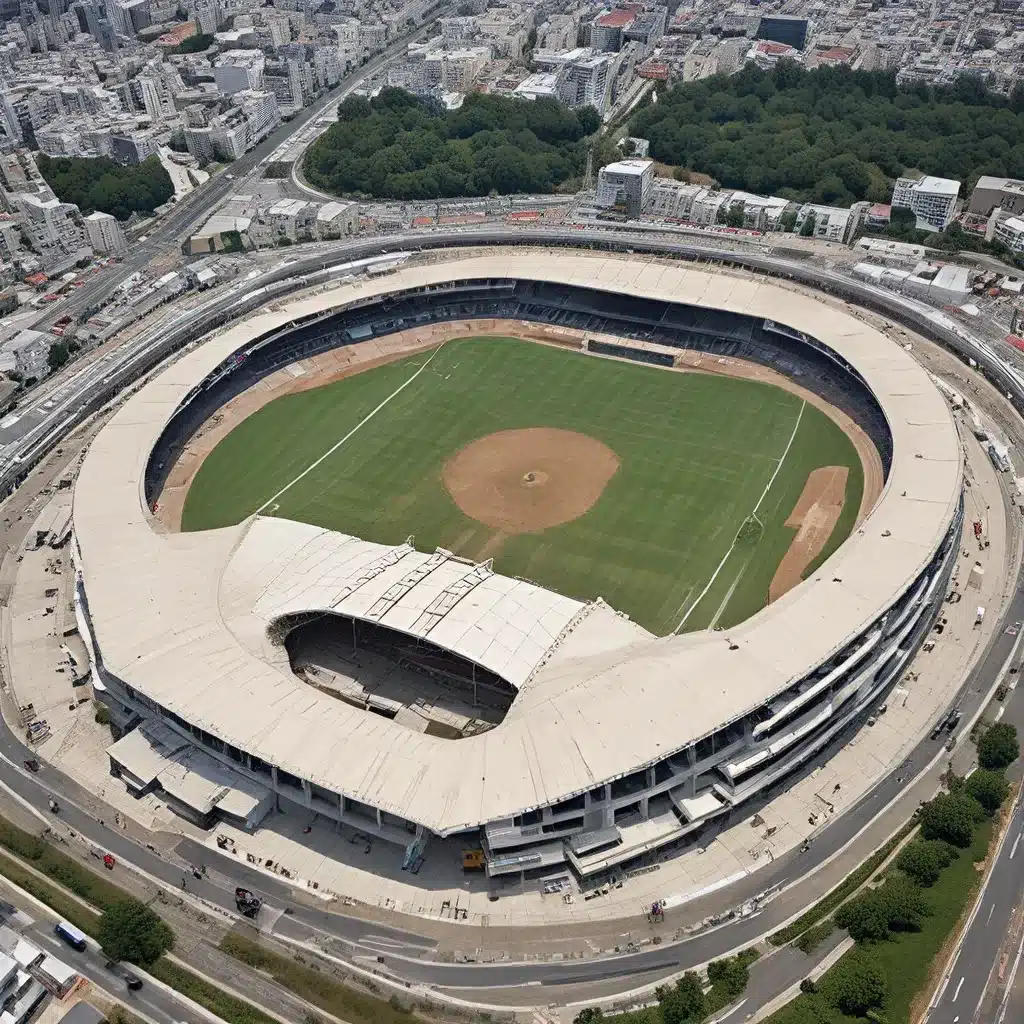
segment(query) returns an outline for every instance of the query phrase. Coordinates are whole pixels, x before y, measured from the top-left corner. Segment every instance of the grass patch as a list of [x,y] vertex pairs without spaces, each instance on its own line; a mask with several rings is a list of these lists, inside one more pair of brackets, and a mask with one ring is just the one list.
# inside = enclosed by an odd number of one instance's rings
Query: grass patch
[[301,963],[295,958],[278,954],[235,932],[230,932],[222,940],[219,947],[222,951],[253,968],[267,973],[279,984],[331,1014],[351,1024],[410,1024],[418,1019],[394,1001],[385,1001],[345,985],[313,967]]
[[227,993],[177,964],[162,957],[148,969],[148,973],[218,1016],[229,1024],[278,1024],[277,1020],[267,1015],[253,1005]]
[[[975,867],[975,863],[985,859],[995,826],[992,821],[987,821],[978,828],[971,848],[962,852],[955,862],[944,870],[936,884],[924,891],[932,913],[923,920],[921,931],[915,932],[896,932],[889,941],[858,945],[858,954],[875,962],[883,971],[887,980],[887,993],[880,1012],[886,1020],[894,1022],[909,1021],[913,1000],[927,982],[933,963],[966,908],[976,897],[983,875]],[[819,994],[802,995],[769,1018],[769,1024],[804,1024],[811,1019],[820,1024],[845,1024],[854,1019],[843,1014]],[[819,983],[819,988],[826,987],[830,970]],[[840,969],[842,961],[831,970]]]
[[18,862],[4,854],[0,854],[0,873],[17,886],[45,904],[64,919],[92,937],[97,937],[99,926],[99,915],[83,907],[65,892],[39,878]]
[[[29,862],[34,868],[100,911],[127,898],[128,894],[122,889],[54,847],[43,839],[0,818],[0,847]],[[36,896],[53,907],[49,900],[41,895]],[[82,930],[88,933],[89,929],[82,925]],[[27,891],[32,891],[28,885],[24,885]],[[58,912],[63,913],[61,909],[54,907]],[[69,917],[69,922],[78,923]],[[37,885],[41,884],[39,880],[35,879]]]
[[[765,606],[770,582],[795,533],[785,524],[812,469],[830,465],[849,467],[844,510],[817,565],[850,533],[860,503],[864,476],[853,444],[824,413],[781,388],[761,382],[707,374],[678,374],[647,365],[614,361],[515,339],[473,338],[450,341],[439,350],[428,367],[334,453],[279,498],[274,514],[392,545],[414,535],[420,551],[443,547],[468,557],[494,556],[496,570],[584,600],[601,596],[655,634],[670,633],[703,589],[761,497],[785,451],[786,458],[757,512],[764,531],[739,549],[685,623],[688,629],[706,628],[715,618],[725,628]],[[312,390],[278,398],[239,424],[205,459],[187,495],[182,517],[185,530],[204,530],[240,522],[312,464],[409,379],[428,357],[418,354]],[[461,512],[442,483],[444,462],[467,444],[497,431],[540,426],[574,431],[602,441],[620,458],[620,466],[594,505],[580,518],[541,531],[508,535],[494,551],[495,531]]]
[[770,936],[768,941],[775,946],[781,946],[800,936],[832,912],[866,882],[916,826],[916,822],[907,822],[887,843],[868,858],[853,872],[802,915],[791,923]]

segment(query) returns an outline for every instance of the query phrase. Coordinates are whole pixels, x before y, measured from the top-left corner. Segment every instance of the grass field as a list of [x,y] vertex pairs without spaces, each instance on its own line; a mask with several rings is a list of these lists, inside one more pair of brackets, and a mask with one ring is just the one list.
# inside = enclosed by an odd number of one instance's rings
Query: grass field
[[[784,525],[812,469],[832,465],[849,467],[844,510],[819,563],[850,533],[861,498],[864,474],[851,441],[827,416],[788,392],[759,382],[610,361],[515,339],[477,338],[448,342],[427,368],[322,463],[283,494],[268,512],[381,542],[398,544],[412,534],[420,551],[442,546],[467,555],[480,551],[492,530],[462,514],[440,479],[444,461],[468,443],[498,430],[539,426],[571,430],[594,437],[615,451],[622,464],[594,506],[577,520],[538,533],[509,536],[494,559],[496,571],[529,579],[567,595],[587,599],[600,596],[656,634],[672,633],[686,614],[685,630],[739,622],[765,605],[770,581],[795,532]],[[202,530],[236,523],[254,512],[352,430],[420,367],[428,356],[420,354],[317,389],[276,399],[243,422],[207,456],[185,499],[183,529]],[[727,559],[738,531],[755,508],[765,530],[755,542],[738,545]],[[725,557],[715,583],[697,600]]]

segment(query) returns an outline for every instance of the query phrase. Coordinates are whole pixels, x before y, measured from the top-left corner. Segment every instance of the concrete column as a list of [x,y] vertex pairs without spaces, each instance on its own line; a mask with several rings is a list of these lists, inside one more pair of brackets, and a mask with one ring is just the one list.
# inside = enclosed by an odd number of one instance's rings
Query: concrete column
[[649,799],[647,795],[645,795],[640,798],[640,813],[646,818],[649,812]]
[[275,765],[271,765],[271,774],[272,786],[274,793],[274,807],[276,811],[280,812],[280,806],[278,790],[278,777],[277,768]]
[[311,785],[308,780],[302,779],[302,789],[304,797],[305,807],[310,808],[311,806],[312,796]]
[[376,819],[378,828],[382,828],[382,813],[380,809],[376,807],[375,811],[376,815]]

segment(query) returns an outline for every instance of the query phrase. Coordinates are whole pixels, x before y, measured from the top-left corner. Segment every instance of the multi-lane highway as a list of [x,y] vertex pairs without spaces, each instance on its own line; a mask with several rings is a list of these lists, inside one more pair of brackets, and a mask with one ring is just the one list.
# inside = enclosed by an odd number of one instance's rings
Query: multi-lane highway
[[[1024,939],[1024,803],[1022,791],[1018,796],[991,871],[974,909],[961,943],[930,1009],[927,1019],[930,1024],[999,1024],[1000,1013],[1005,1011],[1012,997],[1004,988],[1013,981],[1011,972],[1015,967]],[[1024,703],[1014,703],[1011,720],[1024,732],[1021,713]],[[1008,1018],[1016,1024],[1023,1018]]]

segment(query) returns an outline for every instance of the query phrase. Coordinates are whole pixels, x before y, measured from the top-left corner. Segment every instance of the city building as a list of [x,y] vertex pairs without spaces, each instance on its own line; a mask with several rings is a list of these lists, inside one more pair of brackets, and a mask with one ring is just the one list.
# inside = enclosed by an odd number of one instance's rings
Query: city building
[[1015,215],[1024,213],[1024,181],[986,175],[981,175],[969,199],[967,208],[968,212],[988,217],[997,206],[1005,212]]
[[599,171],[597,187],[597,204],[605,208],[617,207],[622,209],[629,218],[637,218],[647,208],[654,179],[654,162],[648,159],[628,158],[604,166]]
[[[961,547],[964,461],[952,412],[926,372],[901,346],[847,312],[764,279],[730,277],[713,270],[562,251],[550,255],[502,251],[399,269],[274,308],[278,331],[253,320],[214,334],[128,398],[85,457],[75,490],[75,605],[97,691],[122,735],[160,731],[217,762],[252,808],[265,790],[285,813],[343,823],[412,856],[433,837],[452,837],[449,856],[472,844],[483,850],[487,876],[517,878],[556,868],[584,880],[700,837],[708,826],[742,816],[877,713],[940,615]],[[726,630],[655,636],[599,600],[575,600],[444,552],[377,544],[273,516],[255,516],[225,529],[186,534],[154,530],[147,507],[159,498],[176,451],[237,392],[239,366],[249,382],[318,355],[387,336],[409,316],[423,324],[499,313],[577,331],[585,345],[615,336],[611,352],[636,357],[691,351],[754,358],[793,375],[805,389],[826,389],[855,412],[883,461],[885,484],[866,529],[854,532],[829,558],[827,572],[810,575],[782,600]],[[283,650],[298,624],[314,620],[330,630],[331,644],[372,629],[378,657],[416,659],[429,669],[410,690],[417,701],[438,664],[448,684],[472,695],[481,680],[511,713],[470,736],[422,731],[390,700],[386,716],[313,685],[292,668]],[[291,325],[300,312],[319,316],[315,333]],[[128,762],[142,759],[163,756],[148,742]]]
[[900,178],[895,182],[891,203],[891,207],[910,209],[915,213],[917,220],[916,225],[919,230],[941,232],[951,223],[955,216],[957,199],[961,185],[959,181],[932,176],[924,176],[918,179]]
[[214,67],[214,77],[218,90],[227,95],[244,90],[262,90],[265,62],[264,54],[258,50],[228,50],[219,56]]
[[127,243],[124,233],[118,221],[112,215],[99,211],[83,217],[87,241],[94,251],[104,254],[116,254],[126,251]]
[[806,44],[808,29],[808,19],[799,17],[779,14],[761,16],[757,32],[757,39],[781,43],[802,51]]

